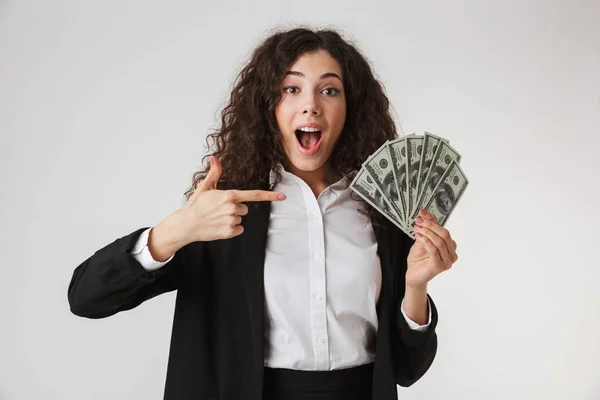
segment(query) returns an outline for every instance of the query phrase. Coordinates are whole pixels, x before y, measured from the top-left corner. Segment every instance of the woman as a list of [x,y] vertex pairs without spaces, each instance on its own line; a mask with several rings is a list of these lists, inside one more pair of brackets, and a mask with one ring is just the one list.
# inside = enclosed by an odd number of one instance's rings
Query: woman
[[164,398],[168,399],[273,400],[396,399],[397,385],[410,386],[426,372],[435,357],[437,312],[427,292],[427,282],[457,261],[456,246],[448,231],[422,210],[416,222],[417,238],[415,242],[354,195],[348,187],[350,178],[382,143],[397,137],[387,98],[364,57],[335,31],[298,28],[273,34],[256,49],[238,77],[229,102],[222,112],[221,127],[208,137],[213,139],[209,168],[196,172],[184,206],[153,227],[141,228],[105,246],[75,269],[68,293],[72,313],[89,318],[103,318],[134,307],[162,293],[178,289]]

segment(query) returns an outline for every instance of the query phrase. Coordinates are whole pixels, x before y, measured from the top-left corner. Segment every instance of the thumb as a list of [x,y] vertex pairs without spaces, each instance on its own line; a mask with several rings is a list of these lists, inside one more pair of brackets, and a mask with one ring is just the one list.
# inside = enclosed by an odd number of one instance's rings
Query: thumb
[[198,185],[198,189],[202,191],[210,190],[214,190],[217,188],[217,184],[219,180],[222,173],[222,168],[220,162],[212,155],[209,157],[211,166],[207,175],[204,180],[201,181]]

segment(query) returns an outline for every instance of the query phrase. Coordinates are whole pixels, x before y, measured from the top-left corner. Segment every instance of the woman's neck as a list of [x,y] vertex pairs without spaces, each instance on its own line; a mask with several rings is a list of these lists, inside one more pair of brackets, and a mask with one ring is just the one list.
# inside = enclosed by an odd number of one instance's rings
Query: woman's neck
[[316,197],[318,197],[323,190],[341,178],[341,175],[336,173],[330,169],[327,163],[318,169],[313,171],[303,171],[290,164],[288,167],[288,171],[301,179],[309,186]]

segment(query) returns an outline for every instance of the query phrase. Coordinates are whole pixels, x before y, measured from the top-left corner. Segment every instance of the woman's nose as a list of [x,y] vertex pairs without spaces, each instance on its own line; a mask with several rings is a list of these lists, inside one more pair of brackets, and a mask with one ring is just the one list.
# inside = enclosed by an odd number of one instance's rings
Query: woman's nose
[[320,110],[320,109],[314,101],[311,101],[303,107],[303,114],[310,114],[319,115],[321,111]]
[[306,91],[302,100],[304,104],[302,108],[303,114],[310,114],[319,115],[321,111],[318,103],[319,99],[317,94],[313,93],[314,92]]

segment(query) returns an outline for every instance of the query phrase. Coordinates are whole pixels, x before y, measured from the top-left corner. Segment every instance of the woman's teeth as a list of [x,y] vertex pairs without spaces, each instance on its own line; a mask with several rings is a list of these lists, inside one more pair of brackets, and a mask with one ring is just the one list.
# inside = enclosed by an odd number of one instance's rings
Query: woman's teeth
[[319,132],[320,130],[316,128],[302,127],[303,128],[299,128],[298,130],[306,132]]

